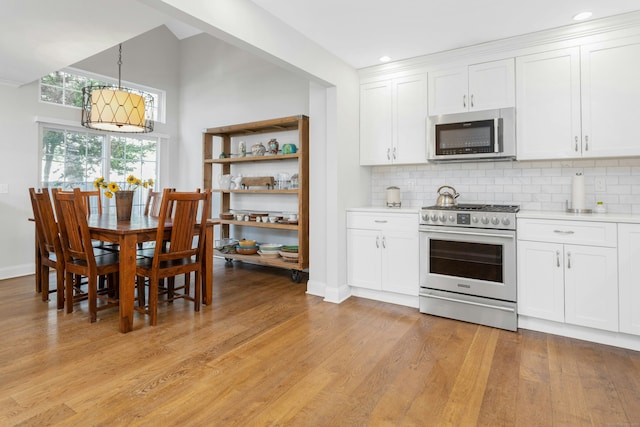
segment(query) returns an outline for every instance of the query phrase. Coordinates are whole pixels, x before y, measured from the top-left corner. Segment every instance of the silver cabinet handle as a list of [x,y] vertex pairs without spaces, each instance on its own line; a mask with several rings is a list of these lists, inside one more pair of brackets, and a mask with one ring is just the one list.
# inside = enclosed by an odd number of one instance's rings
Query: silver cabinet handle
[[463,95],[463,107],[465,108],[467,107],[466,100],[467,95]]
[[570,269],[571,267],[571,253],[569,252],[567,252],[567,268]]
[[470,97],[470,106],[473,107],[474,107],[474,97],[473,93]]
[[557,265],[558,269],[560,266],[560,259],[559,254],[560,256],[560,251],[558,251],[560,250],[556,251],[556,255]]
[[385,250],[386,248],[386,238],[384,235],[382,238],[382,246]]
[[390,148],[388,148],[386,154],[388,160],[391,160],[390,153]]
[[575,136],[575,150],[577,153],[578,149],[578,136]]
[[588,135],[585,135],[585,151],[588,151],[589,149],[589,140]]
[[555,230],[552,232],[560,234],[569,235],[574,234],[574,231],[568,230]]
[[392,156],[394,160],[397,158],[396,151],[397,150],[395,146],[393,149],[393,156]]
[[376,248],[379,248],[380,246],[380,238],[378,235],[376,238]]
[[385,220],[374,220],[375,223],[386,223],[389,221]]

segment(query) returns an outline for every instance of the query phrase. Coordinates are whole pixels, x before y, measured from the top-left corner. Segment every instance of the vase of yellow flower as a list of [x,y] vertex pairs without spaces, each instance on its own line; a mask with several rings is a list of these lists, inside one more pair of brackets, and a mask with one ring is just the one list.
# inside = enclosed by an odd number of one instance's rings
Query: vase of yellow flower
[[121,187],[115,182],[106,183],[103,177],[97,178],[94,182],[94,187],[98,189],[107,189],[104,193],[107,198],[113,198],[115,195],[117,219],[119,221],[129,221],[131,216],[134,192],[139,186],[143,186],[145,188],[152,188],[154,183],[152,179],[143,181],[130,174],[127,178],[125,187]]

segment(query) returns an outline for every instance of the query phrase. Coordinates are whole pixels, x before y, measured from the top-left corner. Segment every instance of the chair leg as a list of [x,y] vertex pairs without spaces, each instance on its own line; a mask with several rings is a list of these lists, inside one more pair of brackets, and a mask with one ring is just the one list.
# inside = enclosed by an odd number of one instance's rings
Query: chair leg
[[97,318],[97,277],[91,274],[88,278],[88,291],[89,313],[89,317],[90,323],[96,322]]
[[194,301],[194,311],[199,313],[200,309],[201,295],[201,290],[204,283],[202,280],[203,275],[197,271],[195,272],[194,289],[195,298]]
[[40,277],[41,295],[42,301],[47,302],[49,301],[49,274],[50,270],[47,265],[42,264],[36,268],[40,268]]
[[67,272],[65,282],[65,304],[67,313],[72,313],[73,309],[73,289],[75,282],[76,276]]
[[137,294],[138,306],[140,307],[144,307],[145,303],[145,277],[143,276],[137,276],[136,279]]
[[57,309],[63,309],[64,307],[65,296],[64,281],[64,271],[58,267],[56,270],[56,293]]
[[149,306],[150,322],[153,327],[157,324],[158,291],[159,293],[158,284],[159,280],[156,275],[152,275],[149,279]]
[[167,300],[168,298],[170,304],[174,303],[173,302],[173,299],[175,295],[175,276],[170,276],[172,277],[167,278]]

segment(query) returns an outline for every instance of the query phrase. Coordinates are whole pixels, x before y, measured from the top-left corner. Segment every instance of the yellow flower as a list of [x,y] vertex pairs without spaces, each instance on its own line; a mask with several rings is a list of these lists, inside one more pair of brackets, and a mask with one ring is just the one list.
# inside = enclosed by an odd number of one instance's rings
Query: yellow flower
[[116,192],[120,190],[120,189],[117,183],[113,182],[110,182],[107,187],[110,192]]
[[93,183],[94,188],[98,189],[103,188],[104,188],[105,184],[104,181],[104,177],[98,177],[100,178],[96,178]]
[[113,197],[113,193],[109,191],[107,191],[104,193],[107,198],[111,198]]
[[127,190],[135,190],[137,187],[142,186],[145,188],[149,188],[153,187],[154,183],[153,179],[143,181],[133,175],[129,175],[126,180],[126,187],[120,187],[117,182],[105,182],[104,177],[100,177],[96,178],[93,182],[93,186],[98,189],[102,188],[107,190],[104,193],[107,198],[112,198],[114,194],[118,191]]
[[133,175],[129,175],[127,178],[127,182],[130,186],[135,185],[137,184],[138,178],[137,178]]

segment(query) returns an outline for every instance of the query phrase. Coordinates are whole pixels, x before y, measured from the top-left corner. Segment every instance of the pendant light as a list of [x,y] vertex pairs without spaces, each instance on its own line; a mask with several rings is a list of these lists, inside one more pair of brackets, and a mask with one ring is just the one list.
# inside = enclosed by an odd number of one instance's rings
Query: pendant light
[[154,121],[148,118],[153,107],[153,97],[146,93],[135,89],[123,88],[121,84],[122,43],[119,47],[118,72],[118,85],[90,85],[83,88],[82,119],[82,125],[89,128],[113,132],[132,133],[139,133],[152,132],[154,127]]

